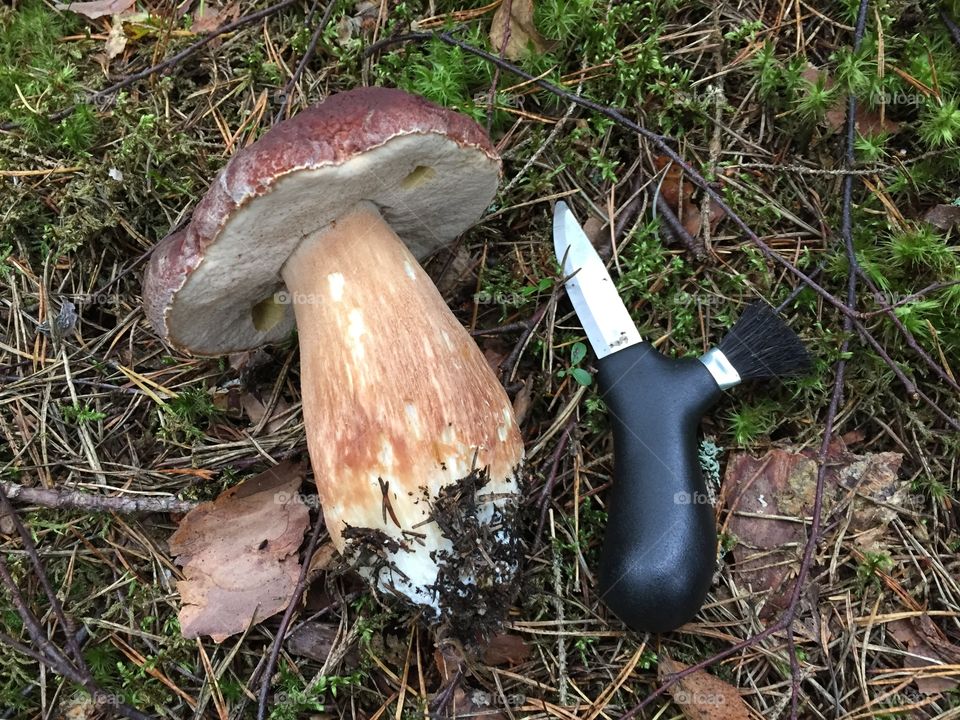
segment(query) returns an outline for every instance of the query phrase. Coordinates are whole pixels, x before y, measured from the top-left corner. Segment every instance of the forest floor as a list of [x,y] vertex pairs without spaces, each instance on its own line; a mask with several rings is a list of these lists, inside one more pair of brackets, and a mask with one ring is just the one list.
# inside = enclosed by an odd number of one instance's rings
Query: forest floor
[[[196,359],[166,347],[142,314],[141,279],[150,248],[186,219],[226,159],[284,118],[337,92],[364,85],[398,86],[470,115],[488,129],[504,162],[499,195],[479,224],[424,264],[452,309],[474,335],[514,402],[529,455],[521,587],[500,635],[453,667],[429,626],[395,604],[377,601],[338,564],[314,580],[290,628],[313,641],[286,642],[271,676],[267,717],[415,718],[433,715],[509,718],[947,718],[960,706],[960,384],[960,148],[960,3],[756,0],[712,4],[685,0],[507,0],[503,3],[405,2],[147,0],[102,2],[123,15],[91,18],[40,0],[13,0],[0,15],[0,488],[68,488],[93,497],[207,500],[281,459],[306,456],[296,342],[222,359]],[[697,356],[719,341],[747,304],[760,298],[778,308],[815,357],[809,376],[742,386],[724,395],[702,424],[701,460],[716,498],[721,561],[701,614],[676,632],[651,636],[629,632],[599,600],[595,577],[611,473],[611,434],[581,327],[562,289],[550,239],[552,202],[568,202],[602,251],[641,334],[670,356]],[[219,644],[182,638],[176,566],[167,546],[179,514],[81,510],[13,501],[31,542],[25,544],[9,511],[0,514],[4,586],[0,614],[0,715],[8,718],[97,717],[104,712],[75,681],[155,717],[253,717],[279,615]],[[28,551],[30,546],[73,624],[87,674],[64,680],[23,615],[35,616],[40,638],[63,648],[71,644]],[[611,109],[650,131],[638,134]]]

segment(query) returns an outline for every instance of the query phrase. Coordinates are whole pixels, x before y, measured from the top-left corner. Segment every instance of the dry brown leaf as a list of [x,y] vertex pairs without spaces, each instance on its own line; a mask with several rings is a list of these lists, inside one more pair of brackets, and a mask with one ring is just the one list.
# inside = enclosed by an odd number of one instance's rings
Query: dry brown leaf
[[960,227],[960,206],[941,204],[932,207],[925,212],[922,219],[926,222],[945,232],[949,231],[954,228]]
[[[256,426],[261,422],[266,412],[266,407],[258,398],[249,393],[244,393],[239,399],[239,404],[247,415],[252,425]],[[280,397],[275,404],[269,419],[264,426],[266,433],[271,434],[280,429],[289,419],[287,412],[292,407],[290,403]]]
[[502,665],[515,666],[524,663],[531,656],[531,649],[521,636],[509,634],[499,634],[492,638],[484,651],[484,662],[490,666]]
[[[683,678],[669,688],[670,695],[688,720],[752,720],[750,708],[742,698],[737,688],[701,670]],[[668,676],[685,670],[689,666],[665,656],[658,663],[658,674],[661,682]]]
[[518,425],[522,425],[527,416],[532,405],[533,383],[533,379],[529,378],[523,382],[523,385],[514,398],[513,405],[514,414]]
[[445,696],[447,701],[436,709],[435,717],[444,719],[473,720],[505,720],[504,715],[493,708],[498,704],[489,693],[474,689],[465,684],[462,676],[463,662],[462,654],[453,643],[441,643],[434,648],[434,660],[441,679],[441,686],[434,696],[434,701]]
[[542,53],[548,49],[547,43],[537,30],[534,23],[534,0],[503,0],[493,17],[489,37],[494,51],[499,54],[502,50],[505,57],[511,60],[518,60],[529,52]]
[[294,655],[306,657],[321,663],[326,661],[339,633],[336,625],[314,621],[308,621],[299,626],[285,641],[284,649]]
[[106,16],[122,14],[131,9],[134,5],[135,0],[92,0],[85,2],[78,2],[57,4],[56,9],[70,12],[82,15],[90,19],[95,19]]
[[315,551],[308,565],[308,580],[312,582],[323,573],[331,570],[337,565],[340,557],[332,542],[327,541],[319,546]]
[[177,583],[182,603],[179,619],[184,637],[192,638],[208,634],[217,643],[282,610],[289,604],[300,570],[297,552],[309,523],[309,514],[298,493],[305,473],[301,464],[285,462],[224,492],[213,502],[203,503],[186,515],[170,540],[170,551],[183,568],[184,580]]
[[[862,135],[885,133],[894,134],[900,130],[900,124],[890,119],[887,112],[882,117],[878,109],[867,108],[862,103],[857,106],[856,130]],[[824,119],[826,125],[835,131],[841,131],[845,126],[848,100],[846,96],[840,96],[826,113]],[[825,72],[808,63],[807,67],[802,73],[802,77],[812,85],[816,86],[821,75],[825,75],[824,88],[828,90],[834,86],[834,80]]]
[[585,221],[582,226],[584,233],[597,251],[604,249],[609,250],[610,236],[609,231],[605,223],[595,216],[591,214]]
[[106,59],[111,60],[121,54],[126,47],[128,39],[123,30],[123,22],[119,16],[114,16],[105,46]]
[[233,3],[224,8],[208,5],[202,5],[195,11],[191,31],[198,34],[205,34],[217,30],[221,25],[239,18],[240,10],[238,3]]
[[502,343],[494,339],[490,339],[482,348],[483,354],[489,365],[495,373],[499,373],[501,367],[509,356],[509,352]]
[[[726,469],[723,493],[724,504],[733,511],[727,526],[738,542],[733,550],[735,569],[743,585],[757,592],[770,592],[760,616],[767,617],[783,607],[792,588],[788,580],[795,571],[806,532],[802,523],[791,520],[808,516],[813,508],[817,471],[814,451],[774,448],[758,459],[742,452],[731,456]],[[827,458],[828,468],[825,479],[824,511],[829,512],[836,502],[853,493],[849,531],[862,547],[872,547],[882,539],[888,525],[896,514],[896,508],[907,501],[908,485],[897,477],[902,455],[895,453],[853,455],[838,438],[831,445]]]
[[[882,116],[878,110],[874,110],[858,105],[856,117],[856,130],[862,135],[876,135],[881,133],[894,134],[900,130],[900,124],[890,119],[887,115]],[[845,97],[840,99],[826,112],[825,117],[826,124],[835,131],[841,131],[846,125],[847,101]]]
[[[682,168],[663,155],[654,156],[654,165],[658,171],[667,168],[658,190],[661,196],[670,208],[676,213],[682,224],[691,237],[697,237],[702,227],[702,215],[699,202],[694,199],[695,188],[693,184],[685,179]],[[709,204],[710,224],[711,232],[715,231],[720,222],[726,215],[718,203],[711,199]]]
[[[929,667],[942,664],[953,665],[960,665],[960,648],[952,643],[928,615],[924,615],[917,617],[894,621],[886,625],[894,637],[905,646],[909,655],[904,656],[904,667],[908,669],[926,667],[926,673],[937,673],[936,668]],[[917,688],[921,694],[933,694],[949,692],[960,686],[960,675],[925,677],[919,676],[915,678]]]

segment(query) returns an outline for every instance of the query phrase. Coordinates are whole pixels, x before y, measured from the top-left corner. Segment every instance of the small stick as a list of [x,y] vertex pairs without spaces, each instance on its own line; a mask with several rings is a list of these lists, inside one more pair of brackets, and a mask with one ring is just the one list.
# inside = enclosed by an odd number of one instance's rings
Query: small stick
[[690,234],[669,206],[663,195],[658,192],[656,194],[656,206],[658,211],[663,217],[668,227],[668,231],[698,260],[704,260],[706,256],[705,248]]
[[60,488],[52,489],[25,486],[8,481],[0,481],[0,496],[5,496],[9,499],[46,508],[61,509],[72,509],[99,512],[114,512],[122,514],[170,513],[186,513],[196,507],[198,503],[173,497],[111,497]]

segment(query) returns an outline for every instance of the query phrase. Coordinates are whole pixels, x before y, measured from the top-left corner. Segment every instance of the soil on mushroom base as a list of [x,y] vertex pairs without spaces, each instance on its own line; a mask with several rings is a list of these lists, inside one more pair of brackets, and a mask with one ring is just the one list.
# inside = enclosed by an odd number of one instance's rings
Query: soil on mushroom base
[[[451,549],[431,552],[431,558],[438,566],[437,582],[430,588],[438,594],[440,611],[431,619],[437,624],[437,637],[449,637],[460,641],[466,646],[480,645],[501,627],[505,611],[511,604],[519,589],[519,569],[523,554],[523,545],[520,535],[520,493],[497,497],[482,492],[489,482],[488,470],[484,468],[474,470],[463,478],[444,487],[437,497],[430,498],[424,489],[424,498],[431,506],[430,521],[435,522],[451,545]],[[391,558],[400,550],[415,551],[407,542],[394,539],[379,529],[348,527],[342,533],[347,544],[345,554],[355,566],[370,570],[369,578],[383,578],[385,569],[404,577]],[[522,484],[522,467],[518,465],[512,474]],[[398,589],[391,594],[388,586],[385,593],[406,599]],[[493,504],[492,514],[488,507]]]
[[[451,550],[437,552],[435,557],[439,570],[435,588],[441,599],[440,635],[448,635],[469,644],[483,642],[502,625],[505,613],[519,590],[519,567],[523,557],[523,545],[520,535],[520,492],[501,499],[480,494],[489,481],[487,469],[476,469],[468,475],[445,487],[432,502],[432,518],[453,546]],[[482,518],[482,504],[497,501],[490,519]],[[522,467],[518,465],[512,474],[522,486]],[[464,577],[470,578],[473,582],[465,582]]]

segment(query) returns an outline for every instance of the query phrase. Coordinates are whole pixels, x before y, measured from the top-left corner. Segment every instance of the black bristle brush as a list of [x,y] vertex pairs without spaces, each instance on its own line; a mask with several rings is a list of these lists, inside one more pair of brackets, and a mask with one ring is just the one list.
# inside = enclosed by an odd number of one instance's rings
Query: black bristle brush
[[801,375],[809,371],[812,365],[810,355],[794,331],[764,302],[758,301],[747,306],[739,319],[719,344],[717,350],[724,355],[742,380],[770,378]]
[[719,345],[697,359],[666,357],[645,341],[605,357],[599,364],[599,385],[610,412],[614,433],[614,483],[607,501],[608,521],[597,580],[602,600],[628,625],[638,631],[663,632],[677,628],[697,614],[711,585],[716,563],[717,536],[714,516],[698,460],[697,431],[704,413],[721,397],[723,391],[745,380],[802,374],[811,367],[810,356],[795,333],[764,302],[750,304]]

